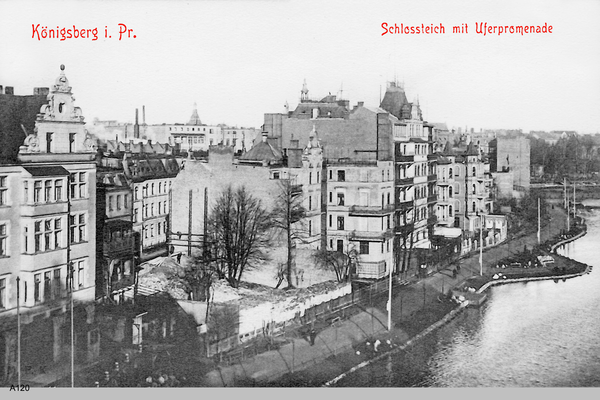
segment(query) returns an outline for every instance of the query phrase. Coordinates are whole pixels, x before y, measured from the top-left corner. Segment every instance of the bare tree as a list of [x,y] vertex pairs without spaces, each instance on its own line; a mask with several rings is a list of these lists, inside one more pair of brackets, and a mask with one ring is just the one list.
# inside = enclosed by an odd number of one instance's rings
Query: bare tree
[[350,278],[352,271],[356,266],[358,261],[358,252],[355,247],[347,249],[347,252],[342,252],[324,249],[316,250],[313,254],[313,259],[316,265],[321,268],[327,270],[334,270],[338,282],[345,282]]
[[279,192],[276,197],[272,215],[272,225],[280,231],[284,233],[286,238],[286,249],[287,253],[286,272],[287,288],[294,288],[292,278],[292,274],[296,244],[299,241],[305,241],[307,234],[303,220],[306,216],[306,210],[302,203],[302,193],[300,185],[295,185],[291,179],[282,179],[279,183]]
[[209,218],[208,228],[212,243],[210,245],[212,255],[217,263],[221,263],[225,268],[225,278],[232,287],[238,287],[243,273],[246,268],[254,266],[258,262],[266,260],[264,249],[270,245],[271,221],[268,213],[260,200],[254,197],[243,187],[234,190],[230,185],[216,201]]

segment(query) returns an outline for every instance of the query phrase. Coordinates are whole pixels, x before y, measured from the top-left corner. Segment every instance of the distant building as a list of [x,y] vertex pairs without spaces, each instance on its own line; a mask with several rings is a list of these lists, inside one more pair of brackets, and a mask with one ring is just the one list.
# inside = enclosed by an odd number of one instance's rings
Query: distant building
[[[129,190],[131,194],[131,219],[133,232],[137,239],[130,239],[136,243],[135,255],[142,262],[158,256],[167,254],[167,233],[169,229],[170,197],[170,189],[173,181],[181,169],[179,162],[172,153],[171,145],[158,143],[127,143],[108,141],[102,146],[103,154],[101,161],[102,168],[113,173],[121,173],[128,185],[128,189],[123,188],[122,201],[124,201],[125,190]],[[116,193],[113,197],[113,207],[116,207]],[[107,217],[110,212],[111,202],[107,206]]]
[[512,194],[502,192],[498,194],[503,197],[520,197],[530,189],[530,176],[531,172],[530,161],[530,146],[529,139],[523,135],[515,136],[499,136],[490,142],[490,172],[497,174],[504,173],[512,173],[513,183]]

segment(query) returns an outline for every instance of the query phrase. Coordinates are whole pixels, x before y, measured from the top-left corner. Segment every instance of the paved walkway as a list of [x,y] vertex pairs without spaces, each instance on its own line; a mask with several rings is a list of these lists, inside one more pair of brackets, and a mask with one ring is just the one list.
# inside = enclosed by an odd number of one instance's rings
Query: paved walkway
[[[403,321],[422,312],[430,304],[435,302],[440,293],[446,293],[452,288],[459,286],[469,277],[480,274],[479,252],[461,259],[461,269],[457,277],[453,278],[449,269],[437,272],[412,284],[395,290],[392,302],[392,331],[387,331],[387,296],[373,306],[346,320],[341,321],[319,332],[313,345],[303,338],[295,337],[288,338],[278,349],[266,352],[233,365],[221,367],[208,373],[205,377],[205,385],[210,386],[237,386],[255,383],[261,385],[274,381],[286,374],[301,371],[302,377],[332,378],[371,357],[374,353],[372,340],[380,339],[378,353],[403,344],[414,335],[403,328]],[[483,257],[484,263],[483,274],[495,266],[500,259],[522,251],[525,245],[530,249],[537,245],[537,231],[533,231],[484,251]],[[541,243],[558,234],[566,225],[565,212],[557,206],[550,210],[551,223],[541,229]]]

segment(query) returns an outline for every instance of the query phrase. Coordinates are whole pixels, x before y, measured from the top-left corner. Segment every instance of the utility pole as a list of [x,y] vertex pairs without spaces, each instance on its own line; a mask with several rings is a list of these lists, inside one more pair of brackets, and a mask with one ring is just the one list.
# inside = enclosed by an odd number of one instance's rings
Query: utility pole
[[392,293],[392,272],[393,268],[391,263],[389,267],[390,268],[389,275],[389,294],[387,307],[388,315],[388,331],[391,331],[391,313]]
[[541,217],[540,204],[540,200],[541,200],[538,196],[538,224],[537,237],[538,245],[542,244],[541,243]]
[[573,184],[573,218],[575,224],[576,222],[576,185],[575,181]]
[[192,190],[189,190],[189,204],[188,229],[188,257],[192,256],[191,255],[191,246],[192,226]]
[[20,312],[20,278],[18,275],[16,279],[17,285],[17,372],[18,386],[20,389],[21,383],[21,335]]
[[479,248],[480,252],[479,253],[480,274],[481,277],[483,274],[483,254],[482,256],[483,248],[483,238],[482,234],[483,230],[483,216],[480,215],[480,229]]

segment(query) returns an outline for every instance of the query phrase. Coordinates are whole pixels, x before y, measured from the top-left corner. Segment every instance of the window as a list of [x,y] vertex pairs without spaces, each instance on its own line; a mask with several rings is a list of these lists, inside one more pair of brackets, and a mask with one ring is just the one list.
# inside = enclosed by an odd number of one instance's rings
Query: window
[[139,187],[136,186],[134,190],[134,199],[137,200],[139,199]]
[[34,184],[34,202],[37,203],[41,201],[42,186],[42,182],[40,181],[35,181]]
[[133,214],[133,221],[134,223],[138,221],[138,208],[135,208]]
[[52,283],[53,290],[53,298],[57,299],[61,297],[61,292],[60,273],[60,269],[55,269],[53,273],[53,285]]
[[6,278],[2,278],[1,280],[0,278],[0,309],[2,308],[6,308]]
[[7,243],[8,239],[7,232],[7,224],[5,223],[0,223],[0,257],[8,255],[7,254]]
[[329,192],[329,203],[332,203],[333,202],[332,195],[333,197],[333,192]]
[[476,194],[476,186],[474,183],[472,186],[472,194]]
[[337,219],[337,229],[340,230],[344,230],[344,217],[342,216],[338,216]]
[[338,181],[345,181],[345,171],[343,170],[338,170],[337,174],[338,176]]
[[309,211],[312,210],[312,196],[309,196],[308,201],[309,199],[309,204],[308,209]]
[[63,200],[62,199],[63,195],[62,196],[63,190],[63,181],[59,179],[55,181],[54,190],[54,196],[55,196],[54,200],[58,202]]
[[47,132],[46,135],[46,151],[47,153],[51,153],[52,151],[52,139],[53,133],[49,132]]
[[337,200],[338,205],[342,205],[341,206],[345,205],[345,197],[344,193],[337,193]]
[[453,196],[453,187],[451,186],[449,186],[449,197],[452,198]]
[[80,260],[76,262],[77,283],[76,284],[77,289],[78,288],[83,288],[85,284],[85,277],[84,273],[85,267],[85,260]]
[[333,171],[331,169],[329,172],[329,179],[332,180],[333,179],[332,176]]
[[151,185],[151,195],[154,195],[155,193],[155,185],[153,182]]
[[391,204],[391,196],[389,192],[387,194],[387,203],[388,205]]
[[473,202],[472,205],[472,212],[476,212],[476,202]]
[[329,227],[332,227],[332,215],[329,215]]
[[123,206],[127,209],[129,206],[129,201],[128,194],[125,194],[123,198],[124,198]]
[[7,203],[7,176],[0,176],[0,206],[6,205]]
[[309,184],[312,184],[312,172],[309,172]]
[[341,253],[343,253],[343,248],[344,244],[343,240],[337,240],[337,251]]
[[113,211],[113,196],[109,196],[108,203],[108,205],[109,211]]
[[312,236],[312,221],[309,221],[308,224],[308,235],[311,236]]
[[273,177],[273,179],[280,179],[280,173],[278,172],[274,172]]
[[472,169],[472,176],[476,176],[476,168],[475,165]]
[[86,239],[86,233],[85,214],[81,213],[83,214],[78,214],[70,215],[69,218],[70,239],[70,243],[75,243],[84,242]]
[[367,241],[360,241],[359,252],[361,254],[369,254],[369,242]]
[[41,274],[35,274],[34,277],[34,301],[38,304],[41,300],[40,286],[41,284]]
[[153,237],[154,237],[154,224],[150,225],[150,236]]
[[71,197],[73,199],[82,198],[86,198],[86,172],[74,172],[76,173],[71,173],[70,177]]
[[51,298],[52,291],[51,290],[51,272],[49,271],[44,273],[44,301],[49,301]]
[[116,206],[117,210],[121,210],[122,206],[121,208],[122,197],[121,195],[117,195],[116,200]]

